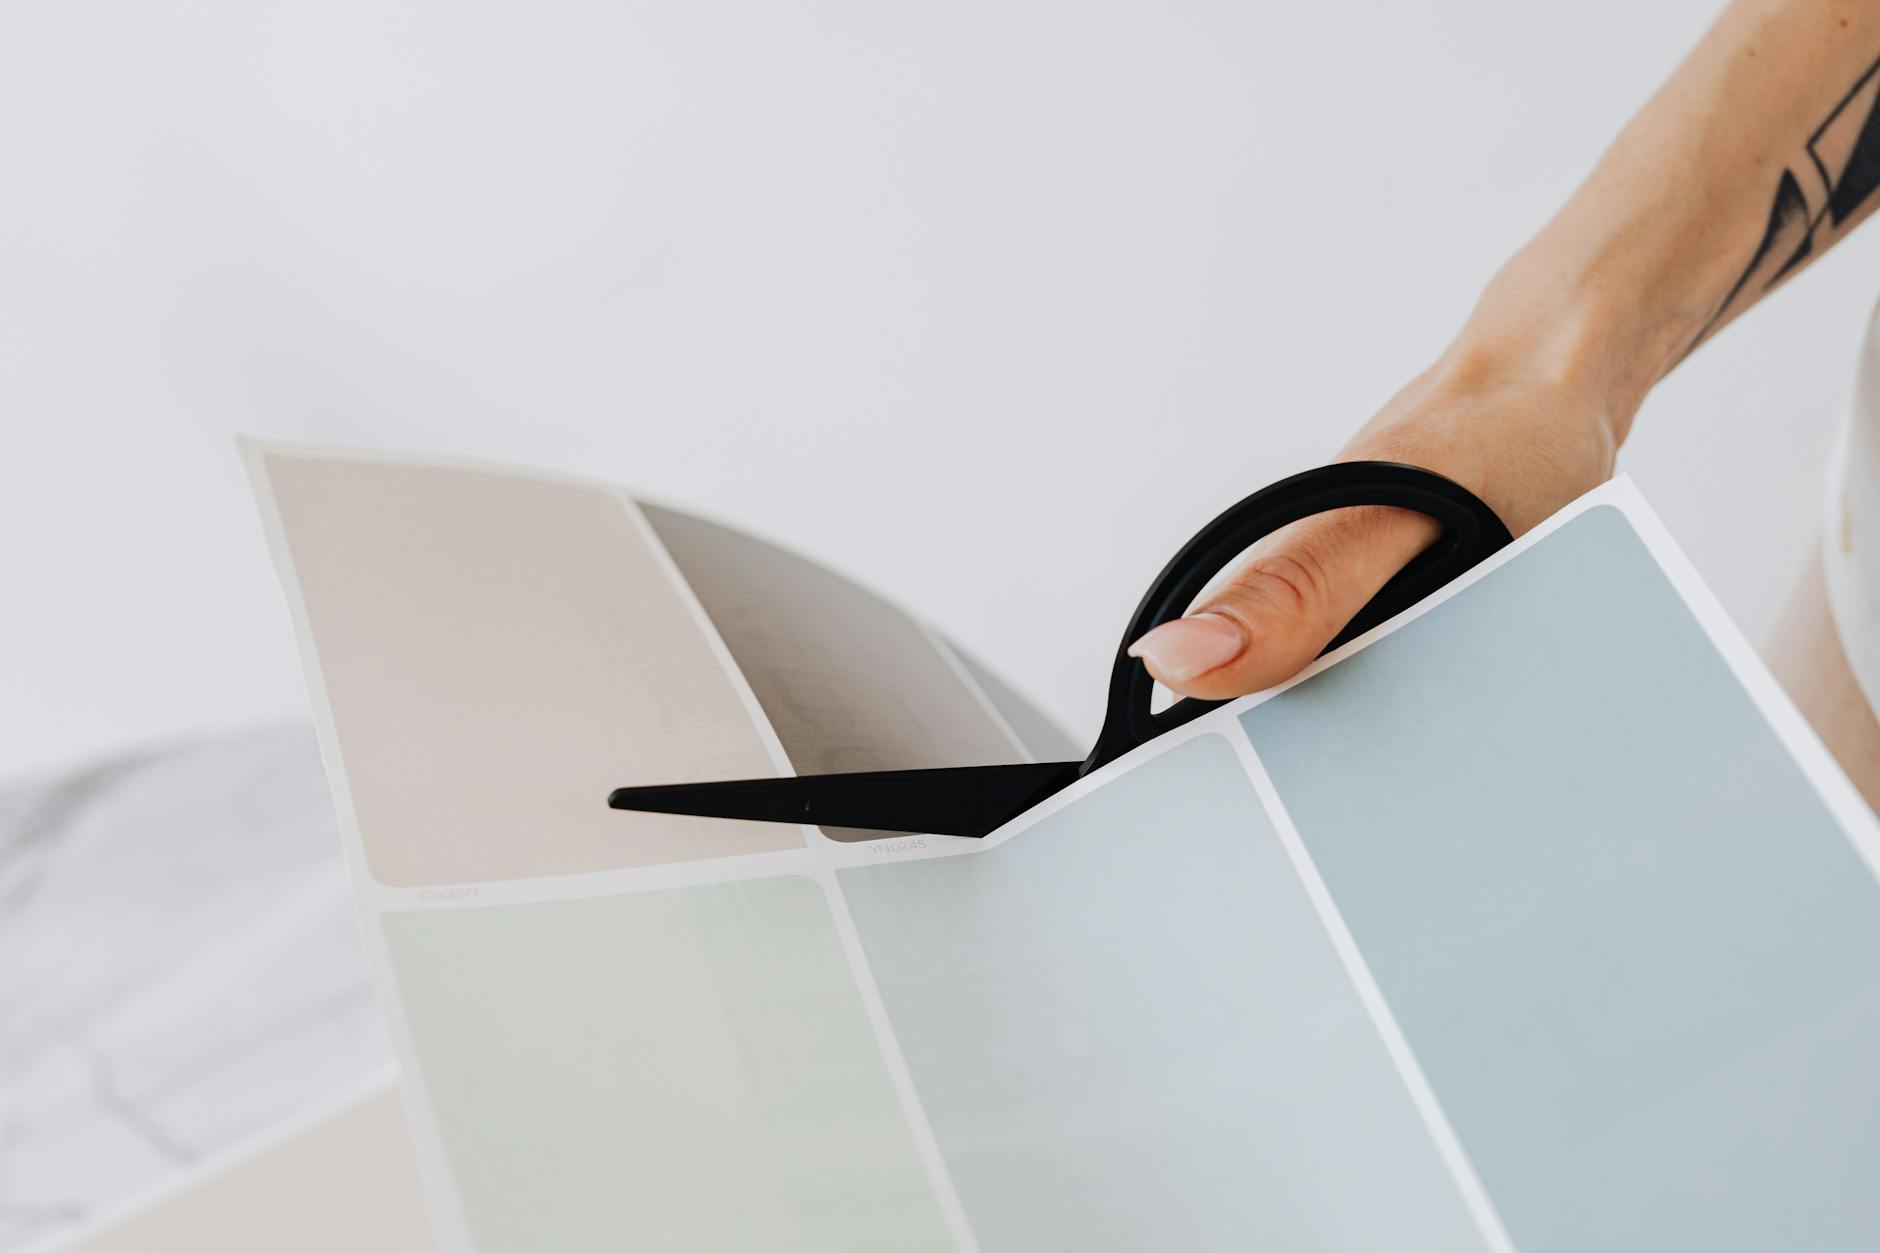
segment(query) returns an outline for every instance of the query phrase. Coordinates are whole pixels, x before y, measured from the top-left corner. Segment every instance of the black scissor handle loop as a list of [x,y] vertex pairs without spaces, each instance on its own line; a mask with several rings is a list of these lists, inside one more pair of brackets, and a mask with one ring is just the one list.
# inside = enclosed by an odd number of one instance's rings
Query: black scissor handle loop
[[1148,740],[1204,714],[1224,702],[1185,698],[1158,714],[1150,712],[1154,684],[1143,665],[1126,654],[1129,646],[1155,626],[1182,616],[1211,579],[1257,540],[1296,520],[1339,508],[1368,505],[1396,506],[1423,513],[1444,525],[1443,536],[1394,575],[1326,647],[1328,652],[1404,610],[1512,541],[1509,531],[1493,510],[1467,489],[1442,475],[1409,464],[1360,460],[1324,466],[1283,479],[1243,499],[1210,522],[1172,558],[1141,601],[1118,648],[1110,682],[1104,727],[1082,769],[1085,774]]

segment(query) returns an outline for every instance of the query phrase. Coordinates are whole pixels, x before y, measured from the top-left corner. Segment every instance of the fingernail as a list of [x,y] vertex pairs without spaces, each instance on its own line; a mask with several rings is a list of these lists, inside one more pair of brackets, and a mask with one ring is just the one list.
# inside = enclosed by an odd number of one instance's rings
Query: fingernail
[[1128,654],[1143,660],[1158,678],[1166,682],[1184,682],[1231,662],[1246,648],[1246,636],[1236,623],[1220,614],[1204,613],[1163,623],[1130,645]]

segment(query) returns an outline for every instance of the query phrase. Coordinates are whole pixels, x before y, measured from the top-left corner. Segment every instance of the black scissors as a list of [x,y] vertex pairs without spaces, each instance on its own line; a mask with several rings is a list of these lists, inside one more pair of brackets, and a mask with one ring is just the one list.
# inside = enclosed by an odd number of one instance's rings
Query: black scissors
[[1155,737],[1194,719],[1225,702],[1186,698],[1157,713],[1151,713],[1152,680],[1140,662],[1126,654],[1129,645],[1156,626],[1182,615],[1215,574],[1257,540],[1282,526],[1317,513],[1350,506],[1381,505],[1417,510],[1443,524],[1444,535],[1395,575],[1327,645],[1328,652],[1406,609],[1510,542],[1510,532],[1496,514],[1469,490],[1434,472],[1410,465],[1376,460],[1327,465],[1283,479],[1241,500],[1204,527],[1169,562],[1139,604],[1115,656],[1103,729],[1082,762],[1030,763],[844,773],[623,788],[613,791],[607,803],[615,809],[895,831],[982,837],[1081,777]]

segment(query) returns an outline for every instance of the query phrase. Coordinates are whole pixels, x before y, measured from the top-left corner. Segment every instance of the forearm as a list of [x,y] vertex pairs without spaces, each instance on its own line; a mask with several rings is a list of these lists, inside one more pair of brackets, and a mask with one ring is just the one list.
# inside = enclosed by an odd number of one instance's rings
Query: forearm
[[1451,354],[1464,369],[1517,360],[1582,393],[1603,411],[1615,441],[1622,438],[1644,393],[1700,343],[1839,240],[1880,201],[1880,118],[1868,129],[1880,80],[1880,2],[1834,3],[1827,0],[1737,0],[1620,136],[1568,204],[1494,279]]

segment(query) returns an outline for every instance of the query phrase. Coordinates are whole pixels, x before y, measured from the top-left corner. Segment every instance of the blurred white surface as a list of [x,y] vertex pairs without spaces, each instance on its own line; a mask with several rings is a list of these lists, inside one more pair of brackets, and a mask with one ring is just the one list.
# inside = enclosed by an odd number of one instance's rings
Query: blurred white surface
[[0,1250],[27,1249],[80,1228],[391,1065],[390,1045],[367,979],[338,839],[311,728],[289,724],[114,758],[87,768],[0,787]]
[[[609,476],[757,529],[894,594],[1017,681],[1080,733],[1094,727],[1110,651],[1136,596],[1178,541],[1239,493],[1320,459],[1442,344],[1493,267],[1544,219],[1715,12],[1713,0],[1288,4],[939,0],[889,5],[332,0],[324,4],[20,0],[0,15],[0,424],[1,773],[157,735],[298,711],[303,700],[290,636],[230,436],[235,433],[515,460]],[[1760,631],[1814,525],[1821,458],[1847,395],[1880,247],[1868,231],[1703,352],[1652,400],[1626,462],[1742,624]]]

